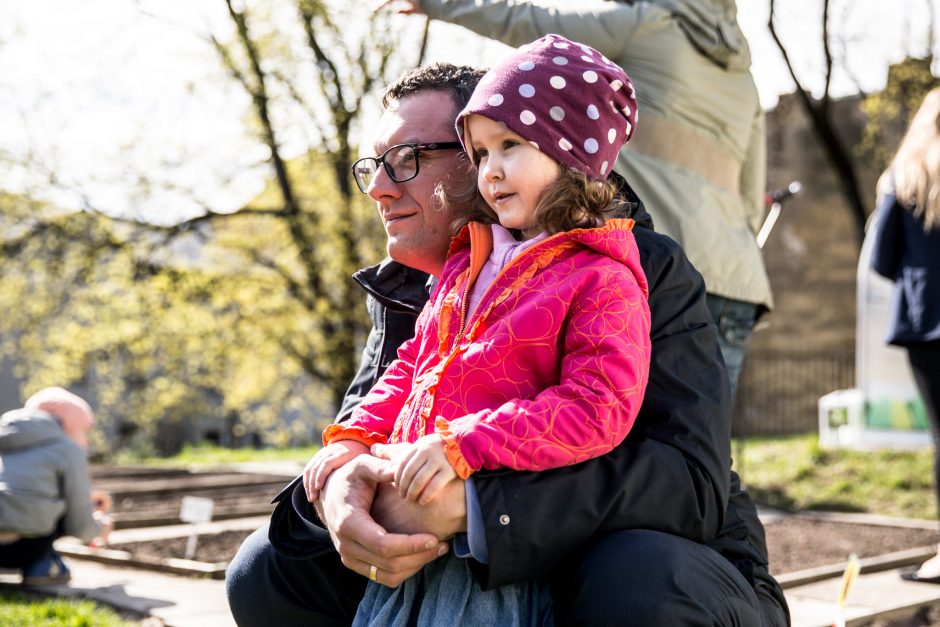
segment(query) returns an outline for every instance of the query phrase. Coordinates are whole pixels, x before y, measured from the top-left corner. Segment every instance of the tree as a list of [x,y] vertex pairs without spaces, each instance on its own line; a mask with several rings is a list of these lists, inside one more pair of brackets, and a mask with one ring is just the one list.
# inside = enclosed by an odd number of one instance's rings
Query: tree
[[[354,372],[367,329],[362,294],[348,277],[356,268],[377,259],[384,239],[371,202],[359,192],[349,176],[363,100],[377,98],[376,90],[421,60],[428,30],[401,31],[389,28],[390,15],[336,0],[258,0],[241,5],[223,0],[233,29],[227,33],[210,33],[207,38],[226,72],[250,99],[246,122],[264,147],[270,176],[266,190],[240,210],[230,214],[207,207],[202,215],[167,227],[110,219],[90,205],[85,212],[65,215],[21,198],[0,198],[0,212],[12,226],[2,244],[8,260],[2,275],[3,289],[34,302],[1,324],[6,353],[14,356],[28,388],[83,380],[97,391],[100,409],[147,426],[197,415],[209,415],[260,429],[279,423],[282,414],[320,411],[324,418],[337,406]],[[307,152],[291,158],[284,145],[295,144],[303,129],[310,135]]]
[[[815,98],[798,76],[786,47],[778,34],[776,21],[775,0],[770,0],[769,32],[781,53],[789,73],[796,86],[796,92],[803,109],[807,115],[827,157],[836,174],[853,219],[859,245],[864,237],[864,230],[867,219],[866,195],[862,193],[855,159],[859,151],[847,146],[838,134],[836,122],[832,117],[832,98],[830,91],[836,61],[832,53],[833,41],[831,30],[831,0],[822,0],[822,19],[821,41],[823,53],[824,83],[822,94]],[[863,109],[869,116],[876,115],[873,127],[866,131],[866,137],[861,148],[862,153],[883,163],[886,159],[882,148],[876,148],[872,143],[879,134],[879,125],[884,121],[883,114],[892,115],[896,105],[908,110],[912,101],[919,103],[918,95],[924,93],[918,90],[891,89],[891,78],[889,74],[889,90],[882,95],[866,96],[859,87],[859,94],[867,99]],[[920,76],[924,68],[928,77],[932,58],[929,54],[925,65],[914,62],[897,66],[896,73],[896,85],[906,85],[909,81],[903,76],[910,76],[912,71]],[[928,29],[928,50],[933,51],[933,28],[935,21],[932,4],[928,3],[930,14]],[[914,80],[919,86],[923,81],[922,77]],[[892,98],[898,105],[891,104]],[[852,5],[847,5],[847,12]]]

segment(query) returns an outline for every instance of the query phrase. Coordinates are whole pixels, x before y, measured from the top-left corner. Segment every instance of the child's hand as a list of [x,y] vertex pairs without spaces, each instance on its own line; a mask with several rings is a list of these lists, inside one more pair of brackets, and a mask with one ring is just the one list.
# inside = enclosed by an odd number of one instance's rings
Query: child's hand
[[451,480],[458,476],[446,457],[444,443],[441,437],[435,433],[420,438],[413,444],[409,453],[402,457],[395,472],[395,479],[402,497],[426,506],[440,490]]
[[332,443],[320,449],[311,459],[306,466],[304,472],[304,486],[307,497],[310,502],[316,501],[329,476],[333,471],[342,466],[356,456],[369,453],[369,448],[363,444],[353,440],[341,440]]

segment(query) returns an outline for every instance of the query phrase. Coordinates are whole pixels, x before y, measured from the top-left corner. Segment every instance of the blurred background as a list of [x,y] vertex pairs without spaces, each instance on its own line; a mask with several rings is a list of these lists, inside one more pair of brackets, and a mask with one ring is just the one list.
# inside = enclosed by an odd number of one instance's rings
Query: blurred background
[[[487,65],[508,49],[453,26],[371,11],[364,3],[306,0],[163,2],[140,0],[38,1],[0,4],[0,334],[0,411],[18,407],[31,392],[48,385],[64,385],[90,400],[99,417],[94,453],[104,459],[122,450],[169,456],[188,443],[212,442],[225,447],[285,447],[317,442],[352,377],[369,328],[361,291],[348,277],[384,256],[384,234],[370,201],[357,191],[347,168],[361,153],[372,154],[363,132],[375,119],[382,86],[416,63],[439,61]],[[764,249],[777,307],[763,317],[752,339],[739,389],[734,431],[737,437],[815,433],[820,396],[856,384],[856,268],[878,178],[922,96],[938,83],[935,60],[938,0],[800,0],[783,3],[750,0],[739,3],[739,19],[752,47],[753,70],[768,117],[768,191],[800,180],[803,191],[787,200]]]

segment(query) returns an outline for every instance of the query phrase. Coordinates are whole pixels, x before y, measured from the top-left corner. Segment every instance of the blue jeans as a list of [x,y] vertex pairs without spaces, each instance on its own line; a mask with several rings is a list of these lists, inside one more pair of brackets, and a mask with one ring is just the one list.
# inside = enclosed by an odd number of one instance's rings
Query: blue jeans
[[707,305],[714,321],[718,328],[718,342],[728,373],[732,399],[735,398],[737,383],[742,367],[746,350],[746,345],[757,319],[758,305],[752,303],[730,299],[712,294],[706,294]]

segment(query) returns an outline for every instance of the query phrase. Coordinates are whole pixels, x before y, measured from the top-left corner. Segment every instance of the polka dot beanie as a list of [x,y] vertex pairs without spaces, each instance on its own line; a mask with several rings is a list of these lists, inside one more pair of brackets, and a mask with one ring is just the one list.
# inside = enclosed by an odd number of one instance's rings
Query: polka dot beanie
[[569,40],[556,34],[550,34],[519,49],[484,75],[467,105],[457,117],[456,126],[466,151],[473,155],[466,120],[473,113],[505,124],[510,130],[531,142],[541,151],[557,161],[597,180],[605,180],[612,169],[620,149],[633,135],[637,119],[637,106],[634,87],[625,71],[592,48]]

